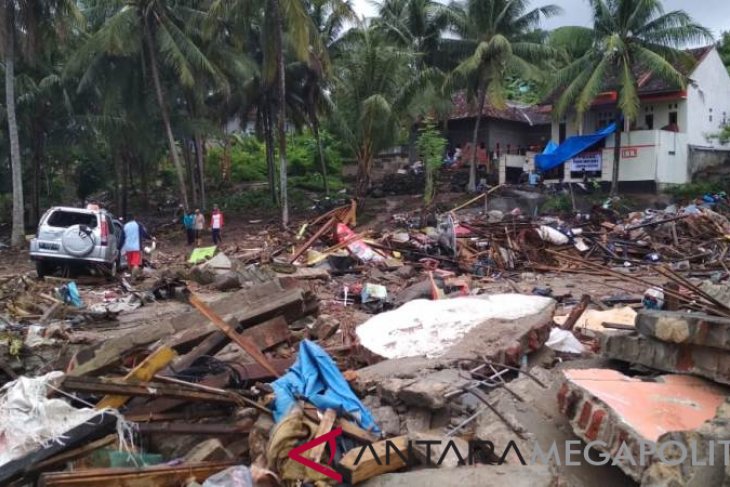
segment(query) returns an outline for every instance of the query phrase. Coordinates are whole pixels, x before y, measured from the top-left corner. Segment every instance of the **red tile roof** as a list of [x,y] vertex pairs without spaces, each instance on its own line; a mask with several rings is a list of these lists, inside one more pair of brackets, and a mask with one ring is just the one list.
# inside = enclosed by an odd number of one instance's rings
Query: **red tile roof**
[[[507,107],[501,110],[496,108],[487,101],[482,111],[482,116],[489,118],[525,123],[531,125],[551,124],[550,113],[544,111],[541,107],[508,102]],[[466,93],[462,91],[455,94],[452,98],[453,107],[450,114],[449,119],[452,120],[476,117],[477,112],[476,101],[467,100]]]

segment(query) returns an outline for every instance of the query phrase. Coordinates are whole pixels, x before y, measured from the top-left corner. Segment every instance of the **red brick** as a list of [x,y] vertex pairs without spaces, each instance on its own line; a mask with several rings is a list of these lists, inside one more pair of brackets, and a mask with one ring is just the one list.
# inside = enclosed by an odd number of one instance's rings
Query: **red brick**
[[601,409],[597,409],[593,414],[591,423],[589,427],[585,433],[586,438],[590,441],[594,441],[596,440],[602,424],[603,420],[606,416],[606,412]]
[[592,405],[589,399],[584,402],[584,404],[578,421],[578,425],[581,430],[586,428],[591,417],[592,409]]

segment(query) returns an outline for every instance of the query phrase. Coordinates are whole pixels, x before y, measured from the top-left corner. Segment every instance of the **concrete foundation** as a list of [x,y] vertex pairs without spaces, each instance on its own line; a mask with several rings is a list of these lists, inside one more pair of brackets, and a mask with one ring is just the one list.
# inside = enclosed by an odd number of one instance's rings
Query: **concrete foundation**
[[723,384],[730,384],[730,355],[727,351],[717,348],[688,344],[668,343],[631,332],[607,333],[603,338],[601,344],[601,352],[604,357],[641,365],[663,371],[675,373],[687,373],[701,376]]

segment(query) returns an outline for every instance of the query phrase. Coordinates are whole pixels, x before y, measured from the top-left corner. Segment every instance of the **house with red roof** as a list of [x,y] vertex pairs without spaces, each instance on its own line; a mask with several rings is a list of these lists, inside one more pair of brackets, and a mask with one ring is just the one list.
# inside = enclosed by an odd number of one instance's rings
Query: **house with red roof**
[[[623,188],[659,188],[670,185],[689,183],[697,172],[709,166],[730,162],[730,146],[722,146],[714,136],[730,121],[730,77],[714,45],[687,51],[697,61],[690,70],[684,69],[689,80],[686,90],[673,86],[649,71],[643,72],[640,66],[636,68],[640,101],[639,116],[628,126],[622,126],[619,174],[619,180]],[[588,112],[579,121],[574,111],[559,120],[552,119],[550,139],[559,145],[572,136],[592,134],[611,124],[616,118],[618,92],[611,88],[611,80],[606,79],[606,91],[599,95]],[[611,181],[613,161],[614,136],[610,135],[544,174],[544,180],[582,181],[585,170],[589,177],[602,181]],[[552,108],[549,102],[542,107]]]

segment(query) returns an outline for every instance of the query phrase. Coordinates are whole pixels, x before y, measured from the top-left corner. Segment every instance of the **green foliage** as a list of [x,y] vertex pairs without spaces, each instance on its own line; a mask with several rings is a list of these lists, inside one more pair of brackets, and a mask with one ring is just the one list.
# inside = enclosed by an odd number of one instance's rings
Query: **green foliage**
[[429,118],[421,129],[417,144],[420,155],[426,171],[426,177],[424,193],[424,205],[430,205],[435,195],[434,175],[443,162],[444,151],[446,146],[447,141],[437,129],[435,123]]
[[730,73],[730,31],[726,31],[721,34],[721,38],[717,44],[718,51],[723,61],[723,62]]
[[557,194],[546,199],[540,208],[542,212],[553,213],[567,213],[572,211],[572,201],[569,195],[565,194]]
[[[315,138],[308,132],[289,136],[287,140],[287,157],[291,179],[290,185],[318,191],[323,189],[319,163],[319,156]],[[231,184],[267,181],[267,172],[265,144],[254,135],[234,136],[230,151],[231,163]],[[342,184],[338,176],[341,170],[341,157],[339,144],[328,132],[322,131],[320,135],[328,171],[331,176],[328,180],[334,189],[342,189]],[[222,165],[225,151],[223,146],[217,145],[208,149],[206,164],[206,177],[215,187],[221,184]]]
[[665,192],[681,200],[691,200],[702,196],[706,194],[713,194],[727,190],[727,181],[719,180],[713,181],[705,181],[672,186],[667,188]]

